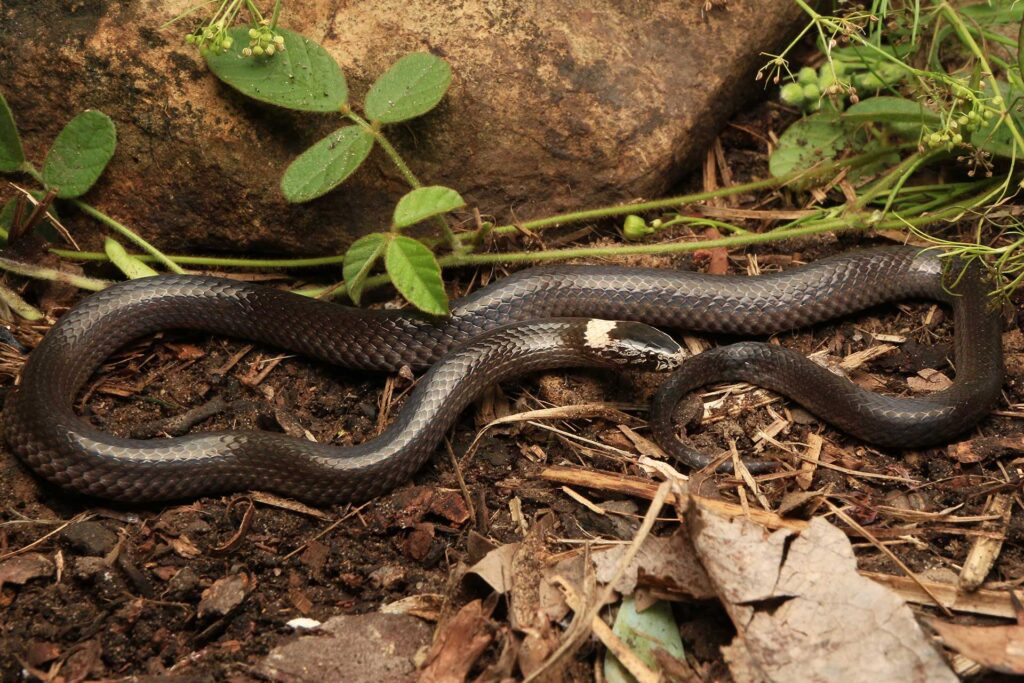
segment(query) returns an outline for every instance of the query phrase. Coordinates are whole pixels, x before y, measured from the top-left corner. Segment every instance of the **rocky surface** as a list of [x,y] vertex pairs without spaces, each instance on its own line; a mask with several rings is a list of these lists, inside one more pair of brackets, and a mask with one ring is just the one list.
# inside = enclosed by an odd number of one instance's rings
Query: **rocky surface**
[[[791,0],[728,0],[703,11],[704,3],[619,0],[518,2],[514,1],[383,0],[375,3],[312,0],[287,4],[284,25],[319,41],[343,66],[356,104],[379,74],[406,52],[427,49],[449,60],[455,75],[450,92],[437,110],[389,133],[421,179],[455,187],[485,214],[502,220],[535,218],[556,211],[662,194],[697,160],[730,113],[761,91],[753,72],[802,19]],[[220,84],[182,41],[185,23],[161,30],[160,25],[193,4],[190,0],[122,2],[107,0],[0,0],[0,82],[21,128],[30,158],[39,165],[61,126],[82,108],[98,108],[109,114],[118,126],[119,146],[112,165],[88,198],[166,249],[325,253],[342,247],[358,234],[383,225],[406,186],[379,150],[342,189],[304,206],[287,206],[277,186],[284,168],[297,154],[338,125],[336,117],[289,112],[250,101]]]

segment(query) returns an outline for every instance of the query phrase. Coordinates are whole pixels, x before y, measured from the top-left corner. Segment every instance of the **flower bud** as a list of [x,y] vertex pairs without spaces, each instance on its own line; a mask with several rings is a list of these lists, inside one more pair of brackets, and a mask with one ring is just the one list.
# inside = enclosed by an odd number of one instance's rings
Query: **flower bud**
[[638,241],[643,239],[648,235],[654,232],[653,228],[649,227],[642,217],[635,215],[630,215],[626,217],[623,226],[623,234],[625,238],[630,241]]

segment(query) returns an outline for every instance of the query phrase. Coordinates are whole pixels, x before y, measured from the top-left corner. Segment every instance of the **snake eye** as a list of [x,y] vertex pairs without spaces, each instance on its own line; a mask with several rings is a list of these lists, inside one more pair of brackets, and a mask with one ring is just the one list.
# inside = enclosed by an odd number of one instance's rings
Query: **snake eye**
[[669,335],[645,324],[634,322],[615,322],[595,319],[588,322],[585,335],[585,344],[600,356],[616,364],[646,371],[665,371],[677,368],[685,357],[685,352]]

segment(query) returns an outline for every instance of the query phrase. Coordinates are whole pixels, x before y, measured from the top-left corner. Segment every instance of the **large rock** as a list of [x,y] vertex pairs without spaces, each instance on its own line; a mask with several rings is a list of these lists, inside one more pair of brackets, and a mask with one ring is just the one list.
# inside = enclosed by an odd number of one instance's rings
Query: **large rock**
[[[454,186],[486,215],[519,219],[662,193],[692,165],[731,113],[762,88],[752,80],[756,68],[792,33],[802,14],[791,0],[728,0],[702,15],[703,0],[547,0],[525,3],[515,0],[382,0],[374,2],[288,1],[283,24],[320,42],[341,64],[357,104],[374,78],[405,52],[426,49],[447,58],[455,75],[448,98],[433,113],[389,132],[417,174],[427,182]],[[0,83],[14,110],[30,156],[38,164],[63,123],[88,106],[106,111],[118,125],[119,147],[109,169],[88,198],[166,249],[322,252],[340,249],[356,235],[386,224],[393,203],[407,188],[379,150],[342,189],[309,204],[290,207],[277,189],[282,170],[293,157],[338,125],[337,117],[293,113],[252,102],[219,83],[182,41],[185,24],[161,30],[160,24],[194,4],[194,0],[0,0]]]

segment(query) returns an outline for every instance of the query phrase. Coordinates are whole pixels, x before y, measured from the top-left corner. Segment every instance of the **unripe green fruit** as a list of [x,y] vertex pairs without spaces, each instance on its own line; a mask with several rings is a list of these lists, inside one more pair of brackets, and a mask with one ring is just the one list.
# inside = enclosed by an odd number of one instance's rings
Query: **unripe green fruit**
[[793,106],[801,106],[805,99],[804,92],[804,87],[797,83],[788,83],[780,88],[780,100],[786,104]]
[[654,232],[654,229],[647,225],[646,221],[642,217],[635,215],[630,215],[625,218],[623,226],[623,234],[625,238],[630,241],[638,241],[643,239],[648,235]]

